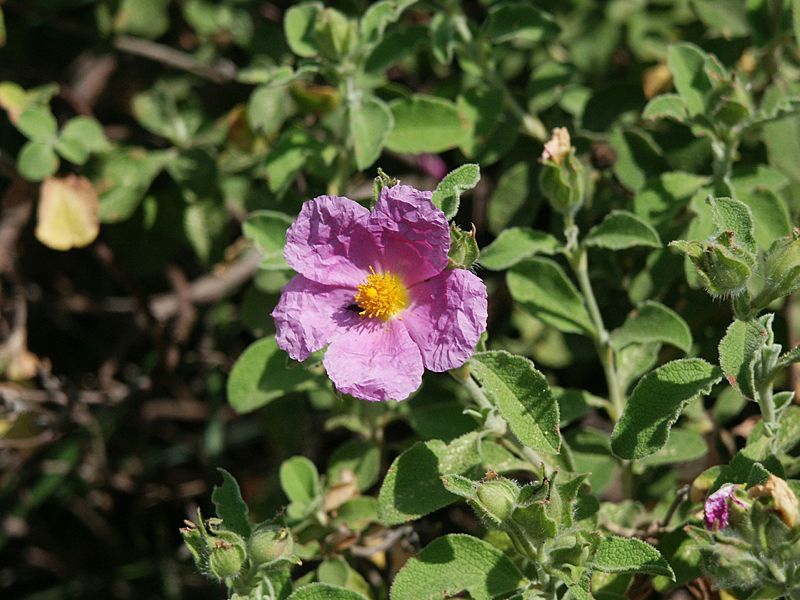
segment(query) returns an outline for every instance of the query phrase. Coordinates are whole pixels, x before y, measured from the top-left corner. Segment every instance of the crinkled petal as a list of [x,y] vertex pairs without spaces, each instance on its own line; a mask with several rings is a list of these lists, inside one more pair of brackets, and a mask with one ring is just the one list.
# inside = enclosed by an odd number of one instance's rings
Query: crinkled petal
[[483,282],[471,272],[463,269],[446,270],[436,277],[415,286],[410,290],[411,306],[402,314],[402,322],[421,351],[425,367],[430,370],[440,372],[461,366],[472,354],[479,339],[487,324],[487,291]]
[[378,202],[369,217],[369,227],[381,256],[381,268],[399,274],[409,286],[439,274],[447,267],[450,238],[449,230],[444,213],[433,205],[430,192],[423,192],[404,184],[382,189]]
[[306,359],[311,353],[322,348],[335,337],[357,324],[360,318],[355,312],[347,309],[353,302],[355,291],[351,289],[323,285],[298,274],[283,289],[280,300],[272,313],[276,328],[276,341],[278,346],[289,354],[291,358],[301,361]]
[[420,386],[424,369],[419,349],[403,326],[397,320],[385,322],[373,319],[363,319],[361,323],[344,334],[333,339],[323,359],[323,363],[331,380],[339,391],[367,401],[404,400]]
[[323,284],[355,287],[369,274],[369,267],[377,261],[377,250],[367,227],[370,211],[348,198],[335,196],[320,196],[312,200],[305,202],[295,223],[287,230],[284,254],[289,265],[297,272],[312,280]]

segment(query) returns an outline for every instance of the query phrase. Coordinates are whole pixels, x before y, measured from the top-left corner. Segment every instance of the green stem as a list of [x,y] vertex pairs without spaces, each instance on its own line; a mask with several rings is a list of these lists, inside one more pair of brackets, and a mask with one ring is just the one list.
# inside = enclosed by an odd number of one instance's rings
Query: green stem
[[773,395],[772,379],[767,379],[757,390],[758,402],[762,415],[767,433],[770,438],[770,450],[772,454],[777,454],[777,440],[778,422]]
[[615,422],[620,418],[625,402],[624,396],[616,369],[613,349],[610,344],[610,337],[605,325],[594,294],[588,272],[588,259],[585,247],[576,244],[577,229],[572,218],[567,216],[567,226],[565,232],[567,239],[568,260],[575,274],[595,329],[593,337],[598,357],[601,363],[604,373],[611,403],[609,415]]

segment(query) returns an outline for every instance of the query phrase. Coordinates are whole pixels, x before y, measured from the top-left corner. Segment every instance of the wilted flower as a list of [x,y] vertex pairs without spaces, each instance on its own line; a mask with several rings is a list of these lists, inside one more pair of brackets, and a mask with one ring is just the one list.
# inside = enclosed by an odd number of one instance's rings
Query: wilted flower
[[706,527],[710,530],[723,529],[729,525],[729,509],[731,500],[744,508],[745,504],[736,497],[735,493],[738,487],[736,484],[725,484],[718,490],[709,496],[704,507],[704,512]]
[[373,212],[344,197],[321,196],[305,203],[295,223],[287,230],[286,260],[299,274],[287,284],[272,315],[276,324],[276,341],[295,360],[305,360],[311,353],[330,344],[322,361],[337,390],[367,400],[402,400],[419,387],[424,368],[442,372],[462,365],[471,355],[487,321],[487,291],[481,280],[466,269],[447,269],[450,235],[445,214],[431,203],[431,194],[403,185],[383,189]]
[[549,161],[560,165],[569,153],[571,149],[571,139],[567,128],[561,127],[553,129],[551,138],[545,143],[541,159],[542,162]]
[[770,474],[767,480],[764,484],[754,486],[748,491],[748,495],[752,498],[767,498],[772,500],[774,509],[778,514],[780,519],[790,528],[794,527],[800,519],[800,510],[797,497],[794,492],[785,480],[774,475]]

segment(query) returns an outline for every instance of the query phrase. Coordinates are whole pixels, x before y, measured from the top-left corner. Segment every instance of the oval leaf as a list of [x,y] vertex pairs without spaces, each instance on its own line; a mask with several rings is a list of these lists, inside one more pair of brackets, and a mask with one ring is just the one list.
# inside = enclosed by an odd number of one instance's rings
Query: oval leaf
[[489,398],[497,407],[501,415],[508,423],[513,432],[524,445],[535,450],[550,453],[558,453],[561,441],[559,426],[559,407],[544,376],[535,368],[530,360],[504,351],[491,351],[475,354],[470,362],[471,371]]
[[239,413],[249,412],[289,393],[313,386],[313,376],[302,368],[287,368],[287,356],[277,348],[273,335],[257,341],[249,346],[236,361],[228,379],[227,390],[229,403]]
[[90,182],[84,177],[72,175],[63,178],[48,178],[41,187],[35,234],[38,240],[50,248],[57,250],[85,247],[95,240],[99,232],[99,220],[98,213],[99,207],[98,194]]
[[237,533],[246,539],[250,535],[251,529],[248,518],[249,510],[241,495],[239,485],[231,474],[220,467],[218,470],[223,477],[223,485],[215,486],[212,492],[212,501],[215,505],[217,516],[222,519],[226,528]]
[[513,267],[507,274],[507,283],[512,297],[533,315],[542,321],[557,328],[563,332],[592,334],[594,330],[590,317],[580,294],[559,265],[552,260],[541,258],[531,258],[523,261]]
[[602,539],[595,553],[592,566],[597,570],[609,573],[640,573],[654,575],[663,575],[675,579],[674,572],[669,564],[657,549],[640,539],[615,536],[610,536]]
[[460,203],[460,195],[464,192],[474,188],[478,183],[480,179],[480,167],[476,164],[465,164],[447,174],[439,183],[433,193],[431,199],[434,204],[444,212],[448,220],[453,218],[457,213]]
[[661,248],[662,244],[658,234],[653,227],[636,215],[626,211],[616,210],[608,214],[604,220],[590,230],[584,241],[586,245],[601,247],[614,250],[625,249],[635,246],[646,246],[656,248]]
[[458,146],[463,143],[469,132],[469,126],[460,114],[456,105],[447,100],[431,96],[419,95],[406,99],[397,99],[389,105],[394,116],[395,124],[386,141],[386,146],[392,151],[410,154],[429,153],[438,153]]
[[738,390],[746,397],[750,399],[756,399],[754,367],[760,350],[767,338],[768,334],[766,329],[758,320],[743,321],[735,320],[729,327],[719,346],[720,365],[730,385]]
[[479,539],[464,534],[451,534],[436,539],[417,556],[410,559],[396,576],[391,589],[391,600],[438,600],[442,598],[455,596],[458,592],[465,591],[475,600],[490,600],[517,590],[524,583],[524,578],[514,564],[499,549]]
[[288,598],[288,600],[366,600],[366,598],[360,593],[333,585],[320,583],[311,583],[300,588],[293,592]]
[[615,348],[622,348],[633,343],[645,344],[650,343],[669,343],[686,352],[692,347],[692,336],[689,327],[681,316],[669,308],[655,301],[647,301],[641,305],[626,319],[625,323],[612,333],[612,343]]
[[481,251],[480,264],[490,270],[502,270],[511,267],[524,259],[537,254],[553,255],[557,252],[561,244],[555,237],[548,233],[537,231],[527,227],[512,227],[502,231],[494,241]]
[[612,450],[618,457],[628,459],[638,459],[655,453],[665,446],[668,440],[670,428],[678,418],[686,404],[695,397],[708,394],[714,384],[722,378],[719,368],[701,359],[688,358],[670,362],[645,375],[636,386],[611,436]]
[[379,157],[384,145],[385,139],[394,126],[394,118],[392,113],[384,102],[371,96],[361,103],[357,103],[350,108],[349,117],[350,131],[353,143],[356,165],[359,170],[365,169],[374,163]]

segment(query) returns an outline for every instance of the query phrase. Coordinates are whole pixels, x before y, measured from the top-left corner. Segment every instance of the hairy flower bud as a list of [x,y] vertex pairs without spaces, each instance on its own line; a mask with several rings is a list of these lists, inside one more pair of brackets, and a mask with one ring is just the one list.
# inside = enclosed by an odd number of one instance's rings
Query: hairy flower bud
[[583,203],[586,184],[584,167],[576,157],[571,142],[569,134],[566,128],[555,128],[551,138],[546,144],[540,159],[542,165],[539,181],[540,191],[547,198],[554,209],[565,215],[575,213]]
[[509,518],[515,507],[519,489],[513,481],[503,478],[496,478],[480,483],[476,491],[477,496],[485,512],[497,523],[501,523]]
[[247,557],[244,540],[235,533],[228,531],[219,531],[208,539],[209,550],[208,557],[208,567],[211,574],[220,580],[238,576]]
[[758,308],[765,306],[777,299],[788,295],[800,289],[800,229],[796,228],[791,236],[779,239],[774,242],[765,256],[763,264],[763,275],[764,283],[763,288],[752,303]]
[[292,535],[288,528],[271,525],[264,525],[258,527],[251,535],[248,542],[249,555],[254,564],[258,565],[271,563],[282,558],[286,558],[292,555],[294,548],[294,543]]

